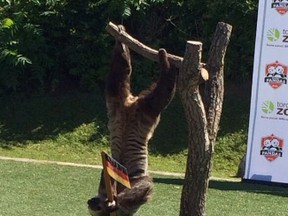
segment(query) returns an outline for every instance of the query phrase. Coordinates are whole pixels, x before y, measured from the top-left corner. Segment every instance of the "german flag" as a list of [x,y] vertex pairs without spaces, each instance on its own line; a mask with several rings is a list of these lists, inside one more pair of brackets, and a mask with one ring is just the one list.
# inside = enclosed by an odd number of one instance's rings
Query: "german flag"
[[126,168],[117,161],[107,154],[108,153],[102,152],[103,155],[104,153],[104,162],[103,167],[104,165],[106,169],[109,176],[126,187],[130,189],[131,189],[131,187],[127,170],[127,168]]

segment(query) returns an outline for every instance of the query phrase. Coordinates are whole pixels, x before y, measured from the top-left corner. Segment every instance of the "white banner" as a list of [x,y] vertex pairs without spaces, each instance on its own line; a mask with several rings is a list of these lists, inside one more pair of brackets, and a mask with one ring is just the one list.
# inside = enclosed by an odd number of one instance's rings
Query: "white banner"
[[288,183],[288,86],[287,82],[288,62],[288,0],[259,0],[257,28],[254,59],[253,78],[248,139],[245,174],[244,179],[279,183]]

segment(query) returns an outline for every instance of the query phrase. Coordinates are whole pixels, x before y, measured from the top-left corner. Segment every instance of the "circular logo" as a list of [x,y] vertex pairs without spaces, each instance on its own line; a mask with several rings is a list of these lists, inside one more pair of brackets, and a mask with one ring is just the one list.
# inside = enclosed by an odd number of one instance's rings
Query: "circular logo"
[[280,31],[278,30],[279,29],[273,28],[269,30],[267,34],[267,37],[269,41],[273,42],[277,41],[280,37]]
[[273,103],[270,101],[264,101],[261,108],[264,113],[268,114],[273,112],[275,107]]

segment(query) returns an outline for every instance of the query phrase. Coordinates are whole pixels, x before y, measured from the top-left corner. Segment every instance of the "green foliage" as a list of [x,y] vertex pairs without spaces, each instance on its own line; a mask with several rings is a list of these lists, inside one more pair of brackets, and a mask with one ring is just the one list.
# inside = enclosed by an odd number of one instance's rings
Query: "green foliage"
[[[227,67],[225,73],[226,77],[235,80],[242,81],[249,81],[252,77],[254,50],[254,45],[256,33],[257,13],[258,0],[249,0],[243,1],[231,0],[229,1],[225,0],[223,1],[208,1],[204,27],[204,33],[207,35],[212,35],[215,28],[217,22],[222,21],[231,24],[233,27],[232,34],[227,52],[226,61],[226,65]],[[210,37],[205,37],[204,42],[208,43]]]
[[[253,53],[256,24],[257,0],[242,1],[228,0],[215,1],[209,0],[200,1],[164,0],[122,0],[118,1],[106,0],[31,0],[27,1],[13,0],[0,1],[0,94],[12,92],[21,92],[25,93],[40,92],[56,93],[78,88],[90,91],[103,86],[109,65],[113,41],[114,40],[105,30],[105,26],[110,20],[118,24],[124,24],[131,35],[148,45],[156,49],[164,46],[169,52],[183,56],[186,40],[199,40],[204,42],[204,60],[207,54],[213,32],[218,21],[228,22],[233,25],[233,32],[226,60],[226,77],[236,80],[246,80],[250,78],[252,70]],[[135,69],[135,89],[140,89],[155,77],[157,68],[153,62],[145,61],[136,55],[133,59]]]
[[42,31],[39,24],[33,21],[40,15],[37,7],[41,4],[37,1],[31,1],[27,2],[21,1],[6,1],[6,3],[1,2],[0,6],[3,12],[0,16],[2,23],[2,28],[0,28],[0,37],[5,39],[1,41],[0,52],[0,67],[3,69],[0,73],[0,82],[1,90],[14,90],[12,91],[21,90],[27,91],[30,90],[34,90],[33,86],[37,86],[42,83],[45,75],[45,71],[48,66],[49,59],[46,58],[45,53],[42,54],[43,45],[45,45],[45,39],[42,34]]
[[214,165],[213,169],[216,170],[221,170],[222,175],[226,175],[230,177],[232,177],[236,175],[238,168],[239,163],[241,159],[246,151],[247,136],[247,132],[242,130],[229,134],[224,135],[226,136],[220,136],[217,141],[215,148],[215,152],[213,162]]
[[[0,37],[6,39],[1,41],[0,48],[1,72],[0,81],[2,90],[8,90],[29,92],[35,90],[39,90],[53,92],[63,85],[66,89],[68,84],[74,83],[73,87],[82,82],[86,89],[95,86],[98,81],[103,79],[103,70],[106,70],[107,59],[102,57],[108,52],[106,37],[103,33],[105,21],[96,16],[93,6],[89,1],[68,1],[49,0],[45,1],[8,1],[0,4],[2,11],[0,18],[2,21],[2,27],[0,30]],[[99,12],[103,9],[99,7]]]

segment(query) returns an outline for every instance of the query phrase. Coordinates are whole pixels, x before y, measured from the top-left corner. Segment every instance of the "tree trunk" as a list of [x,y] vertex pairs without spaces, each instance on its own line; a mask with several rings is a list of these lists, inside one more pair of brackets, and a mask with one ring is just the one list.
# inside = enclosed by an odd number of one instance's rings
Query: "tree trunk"
[[224,88],[223,73],[225,52],[228,45],[232,27],[224,23],[218,23],[209,53],[209,58],[206,67],[209,73],[210,80],[206,83],[205,92],[205,107],[199,89],[199,85],[201,78],[201,61],[202,43],[198,42],[187,42],[185,55],[180,69],[178,85],[182,102],[184,109],[189,130],[188,139],[188,155],[186,169],[185,179],[182,191],[180,211],[180,216],[200,216],[205,215],[206,194],[208,187],[210,171],[211,171],[211,161],[214,150],[214,146],[218,130],[222,109]]

